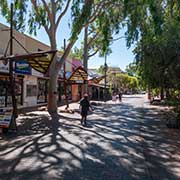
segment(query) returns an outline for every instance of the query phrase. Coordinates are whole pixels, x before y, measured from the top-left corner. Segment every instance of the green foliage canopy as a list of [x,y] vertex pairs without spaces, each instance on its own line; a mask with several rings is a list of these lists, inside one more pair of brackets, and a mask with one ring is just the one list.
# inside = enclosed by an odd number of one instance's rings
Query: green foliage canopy
[[[179,89],[179,74],[176,72],[180,72],[180,44],[180,13],[180,2],[176,0],[175,1],[165,0],[150,0],[144,1],[138,0],[140,1],[126,1],[125,9],[125,13],[127,20],[128,29],[126,33],[127,41],[127,45],[130,46],[136,39],[137,45],[134,51],[136,57],[137,69],[144,83],[152,88],[174,88]],[[131,8],[134,7],[134,9]]]

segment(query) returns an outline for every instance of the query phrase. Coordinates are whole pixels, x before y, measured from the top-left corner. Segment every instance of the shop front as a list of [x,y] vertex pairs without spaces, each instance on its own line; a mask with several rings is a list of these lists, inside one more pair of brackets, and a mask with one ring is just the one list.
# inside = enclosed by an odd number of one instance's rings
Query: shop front
[[94,78],[89,79],[88,83],[89,89],[91,95],[91,99],[94,100],[103,100],[104,96],[104,85],[100,84],[100,83],[104,78],[106,76],[102,76],[98,75],[98,78],[96,74],[92,74],[94,75],[92,77]]
[[[56,52],[57,51],[44,51],[46,52],[40,51],[42,52],[31,53],[33,54],[17,55],[7,57],[3,56],[1,57],[1,61],[12,61],[14,65],[13,70],[14,77],[15,81],[15,94],[17,101],[17,105],[22,105],[25,107],[35,106],[41,103],[46,103],[47,101],[48,87],[48,80],[49,78],[44,77],[44,74],[46,74],[52,60]],[[12,94],[11,92],[12,86],[11,86],[9,77],[4,77],[6,76],[2,75],[1,80],[2,81],[1,86],[2,91],[1,104],[6,106],[12,106]],[[9,64],[5,65],[1,62],[0,66],[2,70],[2,72],[0,69],[0,72],[5,73],[9,75]],[[2,77],[4,78],[6,79],[2,79]]]
[[[1,109],[3,107],[12,107],[12,98],[11,93],[12,95],[11,91],[10,80],[8,75],[2,75],[1,73],[0,78],[0,105]],[[17,105],[23,105],[23,77],[16,77],[15,80],[15,90]]]
[[71,85],[72,89],[71,93],[72,95],[72,99],[73,101],[77,101],[80,100],[81,96],[82,98],[83,86],[83,85],[87,79],[88,75],[86,71],[83,67],[80,66],[75,69],[74,70],[71,75],[68,79],[68,84]]
[[[12,98],[11,87],[9,73],[9,64],[4,65],[1,61],[0,64],[0,106],[1,108],[6,107],[12,107]],[[16,75],[14,81],[15,81],[15,85],[14,90],[15,88],[15,94],[18,107],[19,106],[23,105],[23,77],[25,76],[20,75]]]

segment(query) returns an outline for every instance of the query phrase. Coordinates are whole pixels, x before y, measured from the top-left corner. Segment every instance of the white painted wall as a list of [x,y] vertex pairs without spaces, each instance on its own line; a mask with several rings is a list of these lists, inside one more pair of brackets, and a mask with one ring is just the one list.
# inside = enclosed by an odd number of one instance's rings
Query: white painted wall
[[3,61],[0,61],[0,72],[9,73],[9,63],[6,64],[8,65],[5,65],[1,62]]
[[34,76],[39,77],[44,77],[44,74],[41,73],[32,68],[31,72],[33,73],[30,73]]

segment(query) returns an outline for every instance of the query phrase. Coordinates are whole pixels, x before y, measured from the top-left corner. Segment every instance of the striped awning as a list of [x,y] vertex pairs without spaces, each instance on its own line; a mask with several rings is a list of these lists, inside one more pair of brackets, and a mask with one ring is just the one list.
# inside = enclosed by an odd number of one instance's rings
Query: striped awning
[[68,79],[68,81],[82,81],[87,80],[88,76],[87,72],[83,67],[79,66],[80,67],[76,68]]
[[0,57],[0,60],[5,61],[3,62],[13,61],[17,62],[22,60],[27,61],[32,68],[41,73],[45,74],[47,72],[52,61],[56,52],[57,52],[56,50],[52,50],[50,51],[43,51],[32,53],[20,55],[4,56]]

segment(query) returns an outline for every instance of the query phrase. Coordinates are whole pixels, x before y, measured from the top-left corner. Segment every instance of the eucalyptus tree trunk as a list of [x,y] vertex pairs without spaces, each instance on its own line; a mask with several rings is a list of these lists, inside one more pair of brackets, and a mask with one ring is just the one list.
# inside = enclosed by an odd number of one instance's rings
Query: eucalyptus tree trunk
[[[48,96],[48,111],[50,114],[57,113],[57,93],[58,95],[57,90],[57,82],[59,70],[57,67],[57,54],[55,55],[50,67],[49,71],[50,81],[49,79]],[[49,38],[50,38],[51,48],[52,50],[56,50],[57,48],[55,34],[56,34],[55,31],[51,30],[51,34]]]
[[57,111],[57,84],[58,74],[59,70],[56,67],[56,63],[57,55],[55,56],[50,68],[49,74],[50,78],[49,82],[48,97],[48,111],[50,114],[58,112]]
[[148,87],[148,100],[152,101],[151,100],[152,98],[152,94],[150,84]]
[[160,91],[160,96],[161,100],[164,100],[164,88],[165,87],[161,86]]
[[[59,71],[61,68],[71,49],[75,42],[76,42],[77,38],[77,37],[70,41],[65,50],[60,60],[61,61],[57,61],[57,56],[56,54],[51,64],[49,72],[50,79],[49,83],[48,100],[48,111],[50,114],[57,113],[57,83],[59,72]],[[56,43],[55,34],[52,33],[52,36],[50,37],[51,47],[52,51],[54,49],[56,49]]]
[[[88,71],[88,26],[86,26],[84,30],[84,45],[83,60],[83,65],[85,70]],[[88,81],[85,81],[84,83],[84,87],[83,90],[84,88],[84,93],[87,92],[88,92]]]

